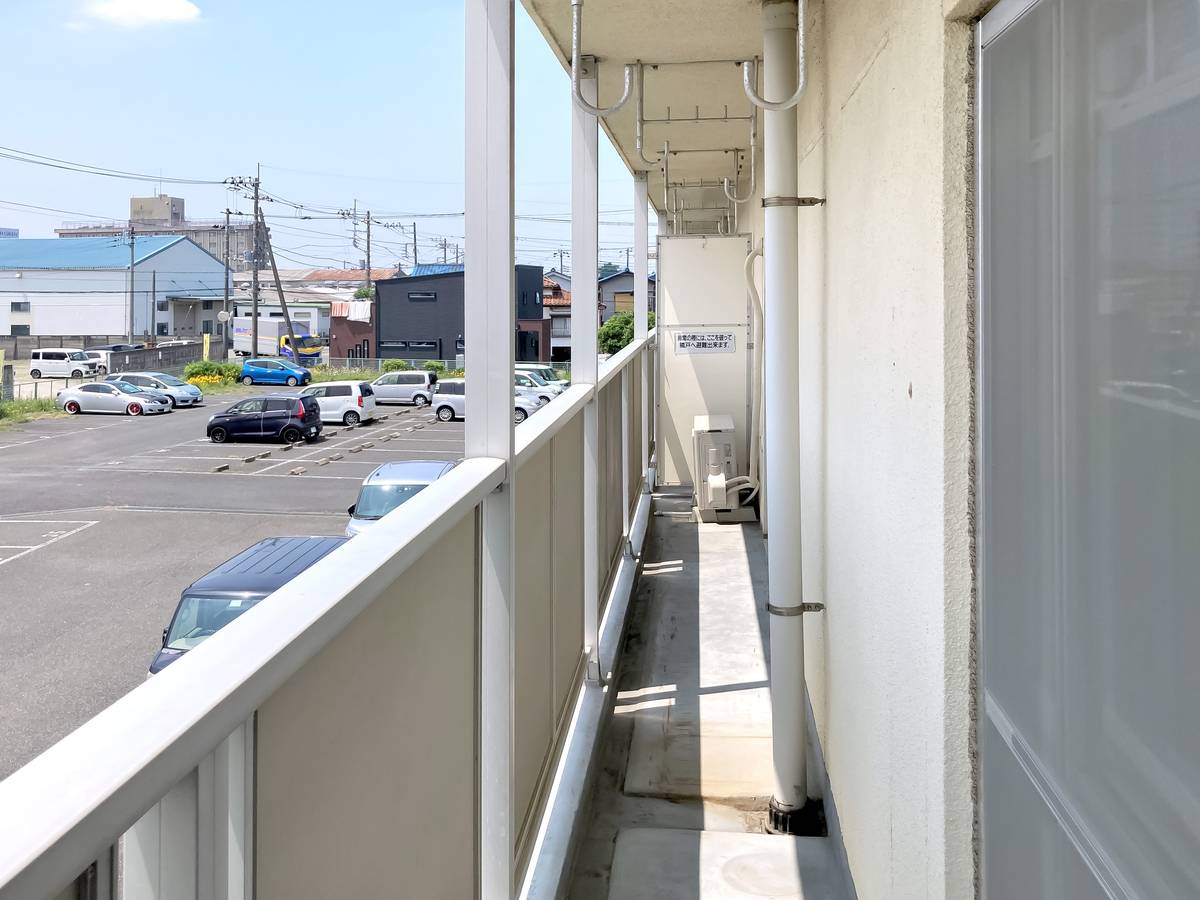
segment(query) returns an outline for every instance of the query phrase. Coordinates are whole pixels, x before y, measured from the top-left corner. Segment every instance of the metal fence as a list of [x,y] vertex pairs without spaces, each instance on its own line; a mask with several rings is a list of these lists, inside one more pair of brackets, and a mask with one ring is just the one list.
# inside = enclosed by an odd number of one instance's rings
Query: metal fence
[[[412,370],[420,370],[436,364],[448,371],[455,371],[462,368],[462,360],[407,359],[403,360],[371,358],[355,358],[330,358],[321,362],[321,366],[335,370],[354,371],[372,371],[381,373],[387,370],[385,366],[390,363],[394,366],[396,362],[403,362]],[[569,363],[544,363],[552,368],[563,377],[569,379],[571,367]]]
[[[79,378],[50,378],[34,379],[18,382],[13,375],[13,366],[6,365],[0,381],[0,402],[18,400],[54,399],[59,391],[82,384],[104,379],[102,375]],[[152,367],[152,371],[183,378],[186,362],[174,365]],[[130,367],[121,371],[138,371]]]

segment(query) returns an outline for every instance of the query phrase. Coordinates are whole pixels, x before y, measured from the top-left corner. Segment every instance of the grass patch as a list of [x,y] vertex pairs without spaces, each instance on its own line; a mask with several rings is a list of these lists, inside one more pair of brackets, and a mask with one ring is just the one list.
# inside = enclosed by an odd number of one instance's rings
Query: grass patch
[[0,429],[20,424],[36,419],[64,415],[57,408],[53,399],[22,399],[4,402],[0,402]]

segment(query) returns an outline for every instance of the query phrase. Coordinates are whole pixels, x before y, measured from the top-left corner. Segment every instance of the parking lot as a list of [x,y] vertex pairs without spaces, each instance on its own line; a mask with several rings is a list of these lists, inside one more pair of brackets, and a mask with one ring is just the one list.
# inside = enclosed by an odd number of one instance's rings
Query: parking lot
[[0,432],[0,779],[142,681],[182,587],[262,537],[292,534],[341,534],[362,478],[383,462],[405,459],[458,459],[462,456],[463,423],[439,423],[428,411],[398,406],[379,407],[382,420],[350,429],[328,425],[321,441],[289,447],[273,442],[210,443],[204,436],[204,424],[215,409],[265,389],[242,389],[207,398],[205,406],[154,417],[84,415],[36,422]]

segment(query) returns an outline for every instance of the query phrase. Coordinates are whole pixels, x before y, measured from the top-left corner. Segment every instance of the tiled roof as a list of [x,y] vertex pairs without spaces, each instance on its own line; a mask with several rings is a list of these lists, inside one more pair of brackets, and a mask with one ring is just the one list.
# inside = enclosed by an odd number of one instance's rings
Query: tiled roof
[[[0,241],[0,269],[51,269],[55,270],[84,269],[129,269],[130,251],[125,236],[89,237],[41,239],[12,239]],[[170,246],[189,239],[179,235],[135,236],[135,263],[139,263]]]

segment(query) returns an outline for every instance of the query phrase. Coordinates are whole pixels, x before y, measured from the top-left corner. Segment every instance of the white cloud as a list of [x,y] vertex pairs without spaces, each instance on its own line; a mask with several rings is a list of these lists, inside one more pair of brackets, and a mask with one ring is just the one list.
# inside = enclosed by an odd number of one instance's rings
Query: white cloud
[[192,22],[200,17],[200,9],[189,0],[90,0],[85,6],[83,12],[86,17],[106,23],[123,27],[134,28],[155,24]]

